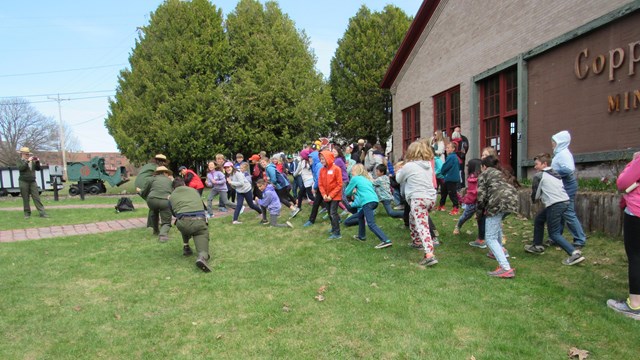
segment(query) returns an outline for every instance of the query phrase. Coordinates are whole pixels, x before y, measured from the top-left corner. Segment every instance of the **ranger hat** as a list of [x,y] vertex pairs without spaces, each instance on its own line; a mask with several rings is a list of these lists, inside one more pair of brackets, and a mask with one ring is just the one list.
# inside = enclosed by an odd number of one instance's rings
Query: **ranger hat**
[[156,174],[164,173],[168,173],[170,176],[172,173],[172,171],[166,167],[164,166],[158,166],[154,172]]
[[166,161],[167,159],[165,155],[161,154],[156,154],[154,158],[157,159],[164,160]]
[[31,153],[29,148],[27,147],[21,147],[19,151],[17,152],[22,153],[26,153],[30,154]]

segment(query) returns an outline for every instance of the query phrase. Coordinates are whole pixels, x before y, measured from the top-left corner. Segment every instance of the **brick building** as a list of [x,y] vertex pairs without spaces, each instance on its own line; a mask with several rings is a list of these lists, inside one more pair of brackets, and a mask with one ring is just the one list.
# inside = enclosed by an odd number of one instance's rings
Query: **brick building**
[[612,0],[519,1],[515,0],[424,0],[381,84],[391,90],[393,100],[393,152],[400,155],[411,142],[421,137],[429,137],[438,129],[450,134],[458,124],[470,141],[470,157],[477,157],[482,147],[493,146],[498,150],[503,164],[510,164],[520,177],[525,176],[534,155],[542,151],[551,152],[551,135],[562,130],[569,130],[572,135],[571,149],[580,170],[584,171],[596,169],[595,164],[622,159],[640,147],[640,51],[640,1]]
[[[137,174],[137,168],[133,166],[125,156],[117,152],[68,152],[66,155],[66,162],[86,162],[95,157],[103,157],[105,160],[105,168],[107,172],[114,173],[121,166],[125,166],[129,175]],[[58,165],[62,164],[62,157],[60,152],[38,152],[38,156],[42,164],[51,165]]]

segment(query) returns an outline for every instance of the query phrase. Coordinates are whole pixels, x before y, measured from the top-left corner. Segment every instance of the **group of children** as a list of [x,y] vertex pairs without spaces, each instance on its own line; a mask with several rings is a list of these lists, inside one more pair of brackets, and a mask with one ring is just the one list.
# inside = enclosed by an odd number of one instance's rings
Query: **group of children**
[[[244,202],[262,216],[262,223],[278,227],[294,227],[289,221],[283,224],[277,223],[282,204],[291,208],[290,219],[297,215],[304,199],[308,199],[313,208],[304,226],[309,227],[315,223],[319,212],[326,211],[331,224],[328,240],[341,239],[341,226],[359,226],[358,233],[352,237],[361,241],[366,240],[366,226],[379,239],[376,250],[392,246],[392,239],[375,223],[375,211],[381,201],[388,215],[394,218],[404,218],[412,239],[410,246],[424,251],[424,256],[419,263],[427,267],[438,263],[434,250],[439,244],[436,230],[429,213],[435,210],[443,210],[448,196],[454,205],[450,215],[458,215],[461,202],[463,211],[453,231],[454,236],[460,234],[462,226],[475,215],[478,227],[478,237],[468,245],[479,248],[489,248],[488,256],[498,262],[498,267],[487,275],[503,278],[513,278],[515,273],[508,260],[509,254],[503,246],[502,221],[508,215],[518,211],[517,181],[513,175],[501,168],[496,152],[491,146],[483,150],[481,159],[472,159],[468,161],[466,184],[463,194],[458,194],[460,179],[460,164],[455,141],[445,144],[446,157],[443,164],[428,141],[420,140],[408,145],[404,160],[396,163],[394,176],[388,176],[386,164],[375,164],[373,171],[347,157],[338,146],[332,149],[304,148],[294,167],[278,154],[269,160],[265,156],[253,155],[250,159],[254,171],[249,174],[249,164],[238,154],[236,165],[225,160],[222,164],[210,163],[206,183],[211,189],[208,201],[210,214],[214,195],[220,195],[220,211],[227,207],[235,208],[233,224],[241,224],[238,218],[244,207]],[[572,265],[584,260],[580,250],[567,242],[562,236],[561,218],[568,206],[568,197],[560,177],[550,167],[551,158],[547,153],[535,157],[535,167],[539,172],[533,180],[532,201],[541,200],[545,207],[536,218],[534,229],[534,244],[525,247],[525,251],[536,254],[543,253],[542,239],[545,222],[548,227],[551,240],[563,248],[569,255],[563,264]],[[392,209],[393,194],[390,179],[396,186],[394,191],[400,193],[405,207],[404,212]],[[287,174],[291,174],[298,185],[296,197],[290,195],[291,187]],[[231,189],[236,192],[237,204],[230,203],[225,192]],[[436,205],[438,187],[441,195],[440,202]],[[352,214],[342,222],[342,214]],[[338,208],[345,209],[340,215]],[[272,217],[267,220],[267,212]]]

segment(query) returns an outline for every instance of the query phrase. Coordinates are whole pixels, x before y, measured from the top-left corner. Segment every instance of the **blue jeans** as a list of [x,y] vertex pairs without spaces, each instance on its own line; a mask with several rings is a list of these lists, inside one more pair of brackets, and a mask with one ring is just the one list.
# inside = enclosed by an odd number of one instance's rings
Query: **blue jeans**
[[561,227],[561,233],[564,229],[564,224],[566,224],[569,230],[573,237],[573,244],[575,245],[584,246],[586,242],[586,236],[584,232],[581,224],[579,220],[575,211],[575,196],[572,198],[570,197],[569,205],[563,216]]
[[542,245],[544,233],[544,224],[547,223],[548,234],[550,239],[560,246],[564,251],[571,255],[575,249],[562,235],[561,221],[569,205],[569,201],[556,203],[545,208],[537,214],[534,220],[534,242],[533,240],[534,245]]
[[500,267],[506,270],[512,269],[507,259],[501,244],[502,232],[502,224],[503,214],[499,213],[493,216],[487,216],[485,219],[486,233],[485,242],[495,257]]
[[377,202],[371,202],[362,206],[360,210],[357,214],[359,227],[358,236],[362,239],[364,239],[366,235],[365,221],[366,219],[366,224],[373,233],[383,242],[389,241],[389,240],[385,233],[376,225],[375,220],[374,210],[377,208],[378,204]]
[[393,194],[393,195],[394,204],[397,206],[401,205],[402,203],[400,191],[398,188],[398,190],[394,189]]
[[391,206],[391,200],[385,200],[381,201],[388,215],[393,218],[402,218],[405,212],[397,210],[393,210]]
[[236,206],[233,217],[233,221],[237,221],[240,214],[241,208],[242,210],[244,200],[246,200],[248,206],[260,214],[262,214],[262,209],[254,203],[252,198],[253,194],[251,190],[245,193],[236,192],[237,201]]
[[474,204],[467,204],[463,213],[459,219],[456,226],[457,226],[459,230],[467,220],[474,216],[476,209],[476,203],[472,203]]

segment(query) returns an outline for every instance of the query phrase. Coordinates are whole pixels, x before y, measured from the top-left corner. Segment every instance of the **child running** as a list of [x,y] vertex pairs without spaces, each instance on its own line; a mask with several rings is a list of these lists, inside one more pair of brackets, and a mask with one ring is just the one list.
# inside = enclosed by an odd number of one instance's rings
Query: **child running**
[[502,229],[502,220],[505,214],[517,212],[518,208],[518,197],[516,188],[511,184],[507,182],[500,168],[499,160],[491,155],[481,160],[482,173],[478,177],[477,207],[476,211],[479,217],[484,214],[486,227],[485,238],[486,244],[498,262],[499,266],[494,271],[488,272],[489,276],[504,278],[513,278],[515,275],[515,269],[511,268],[501,243]]
[[225,172],[229,175],[227,179],[228,184],[234,189],[236,190],[236,194],[237,200],[236,207],[234,212],[232,224],[241,224],[238,218],[243,208],[243,204],[245,200],[250,208],[262,215],[262,211],[258,206],[254,204],[252,197],[252,188],[251,181],[246,178],[244,174],[236,169],[231,162],[226,161],[223,165]]
[[208,212],[211,217],[213,214],[213,206],[212,204],[214,196],[219,195],[219,212],[227,212],[226,206],[235,209],[235,205],[229,201],[227,195],[228,191],[226,179],[221,167],[218,167],[215,162],[211,161],[208,165],[209,172],[207,173],[206,186],[211,188],[211,190],[207,200],[208,206]]
[[[362,164],[357,164],[352,167],[351,173],[352,177],[345,191],[345,196],[350,196],[355,195],[355,199],[350,207],[359,208],[357,215],[359,227],[358,235],[354,235],[354,239],[365,241],[365,221],[371,231],[379,238],[380,242],[375,248],[380,249],[392,246],[392,242],[380,228],[376,225],[374,211],[377,208],[379,200],[377,196],[370,176]],[[381,164],[377,166],[385,166]]]
[[320,170],[318,184],[319,190],[322,197],[328,208],[331,220],[331,234],[328,240],[340,239],[342,237],[340,231],[340,221],[337,209],[342,198],[342,176],[340,168],[334,164],[334,157],[332,152],[324,150],[320,154],[319,159],[322,166]]
[[[467,175],[468,173],[466,193],[461,200],[464,208],[464,212],[458,221],[453,231],[453,235],[457,235],[460,234],[460,230],[464,223],[472,217],[476,213],[478,176],[481,170],[481,159],[471,159],[467,165]],[[481,226],[479,222],[477,226]]]
[[393,218],[403,218],[403,211],[393,210],[391,204],[393,197],[391,193],[390,178],[387,174],[387,166],[383,164],[378,164],[375,169],[376,177],[373,181],[373,185],[380,202],[382,203],[388,215]]
[[446,159],[441,169],[441,172],[445,179],[444,187],[441,193],[440,205],[438,210],[445,211],[445,203],[448,195],[453,205],[453,210],[448,214],[453,215],[458,215],[458,202],[457,189],[460,182],[459,160],[456,151],[456,142],[450,142],[445,146],[447,155]]
[[410,207],[409,221],[411,234],[414,243],[418,242],[422,243],[425,254],[424,258],[418,263],[421,265],[428,266],[432,266],[438,263],[438,261],[434,254],[434,246],[429,227],[429,210],[434,206],[436,197],[436,191],[434,187],[434,172],[430,160],[433,160],[433,153],[431,149],[422,142],[417,141],[410,144],[406,152],[405,160],[406,162],[401,169],[396,170],[396,178],[403,188],[403,193],[406,200]]
[[262,194],[262,199],[255,197],[255,201],[261,206],[263,211],[268,210],[270,218],[270,222],[269,223],[271,227],[288,227],[293,228],[293,225],[288,221],[284,224],[278,224],[277,221],[280,214],[281,206],[279,198],[277,194],[273,185],[269,184],[263,179],[258,179],[256,184]]

